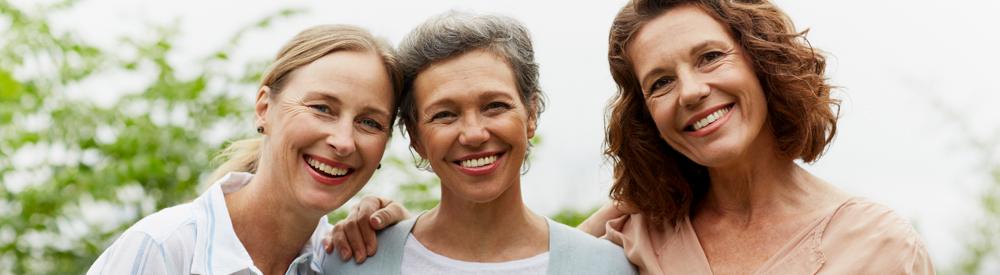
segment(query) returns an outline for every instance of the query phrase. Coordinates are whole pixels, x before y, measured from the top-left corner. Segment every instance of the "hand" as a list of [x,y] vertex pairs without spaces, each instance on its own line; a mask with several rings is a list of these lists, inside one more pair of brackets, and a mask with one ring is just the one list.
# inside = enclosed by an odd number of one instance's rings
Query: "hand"
[[333,228],[324,238],[323,243],[326,253],[330,253],[335,249],[340,252],[341,258],[346,261],[353,255],[357,263],[363,263],[368,256],[374,255],[377,249],[377,242],[375,232],[388,226],[413,217],[411,213],[401,204],[393,200],[381,198],[373,195],[364,195],[360,202],[352,206],[348,216],[335,224]]
[[596,237],[600,237],[606,234],[606,225],[608,221],[623,216],[639,212],[635,208],[627,203],[619,201],[611,201],[603,206],[583,222],[576,227],[578,229]]

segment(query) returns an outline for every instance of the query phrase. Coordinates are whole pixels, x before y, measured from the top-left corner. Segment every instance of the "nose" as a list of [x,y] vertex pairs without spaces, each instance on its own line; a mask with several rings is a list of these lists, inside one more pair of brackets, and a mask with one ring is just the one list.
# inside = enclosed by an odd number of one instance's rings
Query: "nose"
[[708,84],[693,73],[679,74],[678,80],[680,85],[679,103],[685,107],[692,107],[696,106],[711,93],[711,89]]
[[326,141],[333,148],[335,153],[339,156],[347,156],[353,153],[356,149],[353,127],[353,121],[342,119],[336,122],[328,134]]
[[459,135],[459,143],[466,146],[477,147],[489,140],[490,134],[483,125],[481,118],[477,115],[467,115],[464,116],[462,129]]

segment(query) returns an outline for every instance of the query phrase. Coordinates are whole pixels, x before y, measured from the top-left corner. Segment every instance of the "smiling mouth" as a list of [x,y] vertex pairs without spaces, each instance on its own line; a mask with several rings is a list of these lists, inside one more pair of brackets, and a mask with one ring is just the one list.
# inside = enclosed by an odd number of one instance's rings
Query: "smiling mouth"
[[687,131],[696,131],[700,129],[710,125],[716,121],[721,118],[732,109],[732,105],[725,107],[714,112],[704,118],[697,121],[683,130]]
[[459,161],[454,161],[453,163],[457,164],[463,167],[472,168],[480,167],[492,164],[504,153],[500,153],[495,155],[475,159],[471,159]]
[[340,168],[332,167],[321,162],[317,160],[311,158],[307,156],[304,156],[306,163],[315,171],[323,176],[336,178],[343,177],[353,172],[355,170],[348,168]]

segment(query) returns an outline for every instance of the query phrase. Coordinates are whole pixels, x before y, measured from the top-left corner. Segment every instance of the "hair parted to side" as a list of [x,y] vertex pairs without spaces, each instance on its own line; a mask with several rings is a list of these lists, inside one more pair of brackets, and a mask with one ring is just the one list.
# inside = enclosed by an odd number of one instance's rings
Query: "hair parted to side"
[[[474,50],[483,49],[503,59],[512,70],[521,101],[529,110],[533,110],[536,120],[545,109],[545,96],[540,88],[538,66],[535,61],[530,32],[520,21],[510,17],[499,15],[480,15],[452,10],[433,17],[412,30],[401,42],[398,49],[398,54],[404,77],[404,83],[399,106],[400,126],[410,130],[411,134],[416,136],[417,110],[413,84],[418,74],[429,65],[449,59]],[[425,159],[416,164],[421,169],[429,170],[429,166]],[[525,156],[525,163],[522,170],[527,171],[527,158]],[[532,146],[529,141],[527,156]]]
[[632,204],[652,222],[681,219],[703,198],[710,184],[706,168],[695,163],[669,146],[661,137],[646,105],[632,62],[628,49],[629,42],[645,24],[673,8],[688,5],[697,6],[728,28],[731,36],[745,51],[761,84],[767,103],[769,128],[777,138],[777,155],[790,161],[799,158],[806,162],[817,161],[835,135],[840,101],[830,97],[831,87],[824,76],[826,61],[821,52],[812,48],[805,37],[808,31],[797,32],[790,18],[775,5],[766,0],[632,0],[622,8],[616,17],[610,30],[608,58],[612,75],[619,89],[606,110],[609,118],[605,142],[607,146],[605,156],[614,166],[615,182],[611,191],[612,198]]
[[[338,51],[353,51],[370,52],[376,54],[380,57],[393,85],[393,93],[394,97],[393,110],[397,107],[403,80],[402,73],[394,51],[391,45],[386,39],[374,36],[366,29],[348,25],[320,25],[303,30],[283,46],[272,63],[265,70],[261,77],[260,87],[268,86],[271,90],[270,96],[271,100],[277,100],[283,89],[293,76],[296,70],[328,54]],[[264,137],[255,137],[233,142],[216,157],[215,161],[226,160],[212,173],[210,183],[215,182],[230,172],[243,172],[256,173],[261,155],[261,144]],[[390,122],[395,120],[395,112]],[[391,136],[391,124],[389,128]]]

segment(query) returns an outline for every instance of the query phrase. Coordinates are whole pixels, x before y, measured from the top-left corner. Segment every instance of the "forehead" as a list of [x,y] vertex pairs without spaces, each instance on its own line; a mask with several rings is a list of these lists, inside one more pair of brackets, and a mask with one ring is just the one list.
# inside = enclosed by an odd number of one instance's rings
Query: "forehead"
[[517,91],[512,70],[505,60],[485,50],[474,50],[446,60],[432,64],[419,73],[414,81],[414,90],[418,104],[426,104],[443,97],[453,97],[465,95],[472,96],[478,92],[499,92],[510,93],[516,97]]
[[374,53],[365,51],[349,51],[343,50],[330,53],[294,71],[291,78],[286,93],[320,93],[334,96],[343,100],[357,100],[353,104],[373,104],[382,106],[386,109],[391,108],[392,100],[392,86],[387,72],[380,57]]
[[631,43],[627,46],[638,72],[642,71],[638,63],[644,63],[652,57],[668,55],[675,58],[687,55],[692,47],[707,40],[718,40],[732,43],[732,39],[724,25],[713,18],[700,7],[692,5],[687,5],[672,8],[645,24],[634,36]]

